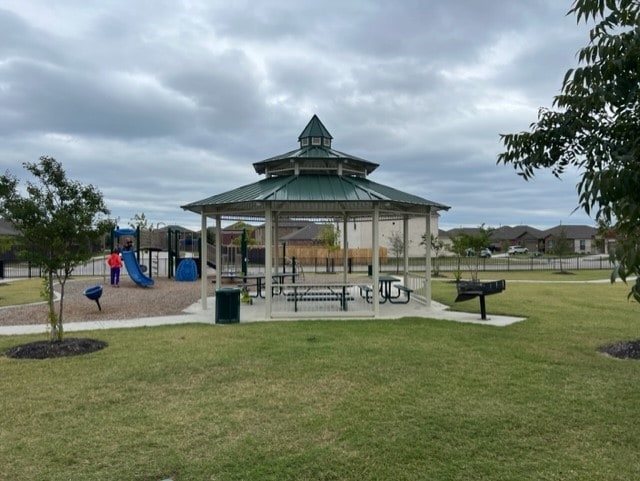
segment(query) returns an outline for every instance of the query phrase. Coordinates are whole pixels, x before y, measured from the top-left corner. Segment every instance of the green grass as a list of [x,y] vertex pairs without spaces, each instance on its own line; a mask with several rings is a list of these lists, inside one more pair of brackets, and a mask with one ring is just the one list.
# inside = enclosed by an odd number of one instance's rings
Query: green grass
[[0,284],[0,307],[15,305],[26,304],[36,302],[42,302],[43,300],[40,294],[43,288],[42,283],[42,279],[38,278],[33,278],[31,279],[22,279],[1,283]]
[[[540,271],[524,270],[520,271],[516,270],[504,271],[481,271],[477,274],[480,280],[493,280],[497,279],[516,280],[550,281],[575,282],[594,280],[606,280],[610,278],[611,270],[572,270],[562,273],[558,271]],[[434,279],[434,281],[445,280],[455,280],[453,272],[441,271],[440,276]],[[470,279],[471,275],[468,269],[462,271],[462,279]]]
[[[640,306],[627,302],[625,284],[511,283],[501,294],[487,297],[488,312],[527,316],[527,321],[504,328],[420,319],[397,320],[276,322],[218,326],[165,326],[157,328],[95,331],[81,335],[106,340],[110,347],[90,355],[55,360],[29,361],[0,358],[0,376],[3,386],[0,425],[0,480],[96,480],[119,479],[148,481],[173,480],[615,480],[639,479],[640,361],[613,360],[595,352],[599,344],[640,337],[637,321]],[[435,299],[448,303],[455,295],[455,285],[439,281],[433,287]],[[37,338],[22,336],[0,338],[0,350]],[[456,304],[477,311],[477,301]]]

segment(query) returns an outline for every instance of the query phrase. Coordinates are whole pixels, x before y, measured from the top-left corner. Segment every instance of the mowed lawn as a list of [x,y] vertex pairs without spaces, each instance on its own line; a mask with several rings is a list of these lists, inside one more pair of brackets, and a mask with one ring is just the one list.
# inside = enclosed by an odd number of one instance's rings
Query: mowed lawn
[[[640,305],[627,301],[625,284],[592,283],[572,284],[508,282],[506,292],[487,298],[487,312],[528,317],[526,321],[503,328],[424,319],[277,322],[215,326],[194,325],[90,332],[70,335],[97,338],[110,343],[105,350],[79,357],[37,361],[0,358],[1,399],[0,422],[0,481],[97,480],[186,481],[219,480],[627,480],[640,478],[640,361],[611,359],[597,352],[598,346],[619,340],[640,338]],[[434,299],[451,304],[456,288],[448,282],[433,282]],[[0,337],[0,351],[38,337]],[[454,307],[478,311],[478,301],[468,301]]]

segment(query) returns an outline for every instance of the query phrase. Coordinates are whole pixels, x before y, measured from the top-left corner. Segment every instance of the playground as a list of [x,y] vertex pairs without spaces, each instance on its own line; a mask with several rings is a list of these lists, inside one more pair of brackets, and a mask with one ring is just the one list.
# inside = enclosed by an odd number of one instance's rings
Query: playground
[[[166,231],[159,231],[141,230],[139,227],[135,229],[129,228],[116,228],[111,235],[110,251],[116,249],[120,252],[126,272],[131,280],[141,287],[150,287],[154,285],[153,273],[156,277],[165,276],[170,278],[174,277],[178,281],[194,281],[200,277],[199,252],[200,244],[198,239],[194,239],[193,234],[170,229]],[[164,268],[160,269],[162,263]],[[211,264],[211,269],[215,266]]]

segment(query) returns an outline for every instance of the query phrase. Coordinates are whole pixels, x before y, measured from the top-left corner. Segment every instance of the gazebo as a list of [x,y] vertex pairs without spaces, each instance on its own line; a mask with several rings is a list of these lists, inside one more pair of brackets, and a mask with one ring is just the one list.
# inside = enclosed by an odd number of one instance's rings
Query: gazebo
[[[343,273],[343,284],[348,284],[347,273],[347,223],[369,222],[372,230],[371,284],[377,287],[380,273],[379,256],[379,223],[384,220],[402,221],[405,251],[402,269],[405,286],[410,284],[409,261],[407,253],[409,218],[425,218],[425,232],[427,240],[431,235],[431,217],[450,207],[372,181],[367,178],[379,165],[361,158],[332,149],[333,137],[315,114],[298,137],[299,148],[253,164],[255,171],[264,178],[254,183],[183,205],[184,209],[201,215],[202,239],[206,239],[207,219],[214,218],[216,237],[215,264],[221,267],[222,222],[242,220],[250,222],[265,222],[265,273],[273,273],[277,265],[278,223],[283,221],[309,219],[342,223]],[[431,299],[431,249],[425,249],[425,271],[420,276],[417,297],[429,307]],[[265,275],[265,319],[272,319],[273,276]],[[371,301],[373,318],[379,316],[379,292],[374,288]],[[203,309],[207,308],[207,279],[203,274],[201,288]],[[206,272],[207,250],[203,248],[201,254],[202,272]],[[220,287],[222,279],[221,269],[216,269],[216,282]]]

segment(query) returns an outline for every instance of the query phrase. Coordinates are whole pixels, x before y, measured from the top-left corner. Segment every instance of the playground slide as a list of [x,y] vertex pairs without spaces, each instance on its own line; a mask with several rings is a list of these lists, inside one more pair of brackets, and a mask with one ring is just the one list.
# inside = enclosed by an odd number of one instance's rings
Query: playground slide
[[138,284],[145,287],[151,286],[155,283],[152,278],[148,277],[143,273],[137,260],[134,251],[123,251],[121,254],[125,266],[131,279]]

